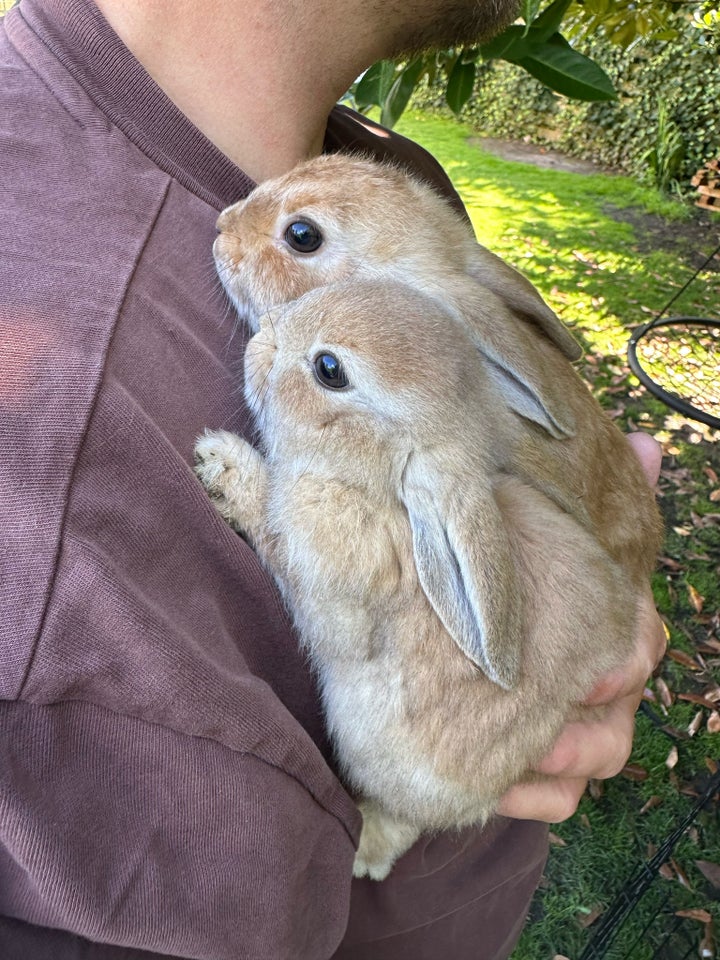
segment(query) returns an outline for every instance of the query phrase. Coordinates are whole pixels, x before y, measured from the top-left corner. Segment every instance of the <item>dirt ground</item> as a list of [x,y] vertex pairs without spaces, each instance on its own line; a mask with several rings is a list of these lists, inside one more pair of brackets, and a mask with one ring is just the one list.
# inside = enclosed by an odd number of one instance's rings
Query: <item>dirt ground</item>
[[[650,251],[658,248],[674,252],[684,257],[690,266],[699,268],[720,243],[720,216],[698,208],[693,209],[692,218],[686,221],[669,221],[658,215],[650,214],[635,208],[620,209],[609,204],[604,207],[610,217],[621,222],[629,222],[635,229],[636,245],[641,252]],[[705,269],[720,272],[720,256],[717,255]]]
[[487,151],[510,161],[525,162],[540,167],[580,173],[597,173],[612,172],[601,166],[589,161],[567,156],[557,151],[522,141],[509,141],[485,137],[477,137],[469,140]]
[[[635,229],[638,247],[642,252],[657,249],[664,249],[682,255],[691,267],[699,267],[720,242],[720,214],[694,207],[691,219],[683,222],[666,220],[661,216],[649,214],[636,208],[621,209],[608,204],[605,209],[608,215],[621,222],[630,223]],[[522,141],[507,141],[493,138],[479,137],[470,140],[489,152],[508,160],[533,164],[540,167],[584,174],[617,172],[586,160],[570,157],[558,151]],[[708,269],[720,270],[720,259],[716,258]]]

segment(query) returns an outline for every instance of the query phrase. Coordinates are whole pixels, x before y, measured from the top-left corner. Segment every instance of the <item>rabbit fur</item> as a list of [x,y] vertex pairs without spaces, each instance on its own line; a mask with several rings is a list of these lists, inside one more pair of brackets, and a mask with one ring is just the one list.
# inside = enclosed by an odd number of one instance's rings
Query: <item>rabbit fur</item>
[[[528,283],[491,254],[474,252],[465,222],[428,188],[393,168],[351,158],[328,158],[339,163],[312,161],[268,189],[255,207],[251,198],[221,215],[215,253],[222,281],[255,332],[245,352],[245,395],[259,429],[259,449],[224,431],[205,434],[196,447],[196,471],[221,513],[246,538],[276,578],[319,679],[326,721],[343,779],[357,796],[364,820],[354,874],[381,880],[421,833],[485,823],[508,787],[529,775],[600,676],[628,660],[635,631],[637,598],[654,565],[661,532],[654,500],[635,455],[571,367],[575,343]],[[377,215],[390,223],[386,230],[367,229],[365,196],[356,204],[334,188],[342,167],[377,178]],[[319,227],[324,241],[317,252],[286,254],[287,219],[302,217]],[[328,387],[317,371],[322,357],[336,359],[349,383]],[[396,178],[409,190],[393,201]]]

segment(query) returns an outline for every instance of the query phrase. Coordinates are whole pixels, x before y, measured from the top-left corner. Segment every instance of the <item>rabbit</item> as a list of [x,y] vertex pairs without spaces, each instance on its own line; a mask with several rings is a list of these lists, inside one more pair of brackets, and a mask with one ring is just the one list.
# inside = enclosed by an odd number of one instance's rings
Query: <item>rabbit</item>
[[[457,305],[394,278],[360,279],[355,272],[351,278],[318,286],[255,317],[245,359],[245,396],[258,428],[260,450],[227,431],[208,432],[196,446],[196,473],[226,520],[245,537],[275,577],[318,678],[326,722],[341,776],[357,801],[364,820],[353,874],[381,881],[420,835],[487,822],[502,795],[545,755],[566,722],[591,708],[578,707],[599,677],[627,661],[634,635],[637,598],[655,563],[660,531],[654,499],[632,449],[540,324],[520,323],[528,347],[547,368],[574,422],[574,432],[557,436],[545,400],[519,368],[509,373],[481,350],[485,330],[469,323]],[[539,411],[531,418],[517,411],[517,392],[526,392]]]
[[[213,251],[220,281],[251,331],[256,331],[259,315],[314,288],[344,280],[396,280],[412,286],[458,313],[469,328],[475,348],[485,357],[487,374],[495,379],[515,413],[557,440],[572,438],[578,434],[574,401],[568,398],[565,381],[570,376],[556,354],[572,362],[582,354],[577,342],[524,276],[476,242],[470,224],[430,186],[397,165],[350,154],[329,154],[308,160],[284,175],[261,183],[249,196],[221,213]],[[597,477],[592,468],[575,475],[559,453],[551,460],[512,462],[512,470],[527,469],[525,479],[540,489],[562,508],[606,537],[603,546],[630,538],[623,561],[631,564],[636,553],[632,535],[614,506],[616,483],[623,484],[617,468],[613,477]],[[588,463],[595,457],[595,446],[585,437]],[[586,496],[585,483],[599,483],[598,492]],[[559,365],[564,376],[555,375]]]
[[218,274],[232,301],[254,332],[259,315],[276,305],[296,298],[311,288],[350,277],[399,279],[454,304],[483,333],[488,351],[505,355],[504,332],[495,328],[494,313],[499,301],[528,323],[534,324],[572,361],[582,354],[577,342],[527,279],[476,241],[470,223],[430,186],[399,166],[350,154],[327,154],[303,162],[288,173],[259,184],[247,198],[223,210],[217,222],[218,235],[213,250]]

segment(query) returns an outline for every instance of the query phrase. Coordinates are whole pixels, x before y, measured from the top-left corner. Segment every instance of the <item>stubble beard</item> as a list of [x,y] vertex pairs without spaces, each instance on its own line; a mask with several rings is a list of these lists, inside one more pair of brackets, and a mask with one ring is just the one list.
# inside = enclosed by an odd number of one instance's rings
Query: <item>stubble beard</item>
[[[516,19],[520,5],[519,0],[453,0],[447,3],[435,0],[430,10],[428,0],[414,4],[405,0],[399,0],[404,12],[395,32],[395,42],[391,57],[412,55],[429,50],[458,46],[468,46],[483,42],[498,34]],[[379,7],[385,6],[387,1],[380,0]]]

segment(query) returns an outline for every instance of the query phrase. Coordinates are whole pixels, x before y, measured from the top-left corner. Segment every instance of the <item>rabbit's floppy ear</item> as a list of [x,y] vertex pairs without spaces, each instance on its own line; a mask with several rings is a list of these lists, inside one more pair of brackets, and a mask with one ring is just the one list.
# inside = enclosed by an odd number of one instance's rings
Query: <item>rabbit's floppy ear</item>
[[536,361],[531,365],[513,363],[518,351],[506,352],[495,349],[493,345],[485,343],[477,349],[485,356],[487,373],[510,408],[523,417],[536,423],[554,438],[562,441],[575,436],[575,420],[568,406],[567,396],[563,394],[562,384],[553,380],[552,373],[536,367]]
[[542,331],[560,350],[569,360],[578,360],[582,354],[582,349],[563,323],[546,303],[532,284],[521,273],[481,245],[476,244],[473,255],[467,267],[467,271],[471,277],[498,296],[515,312],[528,318],[539,327]]
[[451,463],[438,464],[431,454],[414,452],[408,457],[402,477],[401,495],[411,526],[414,558],[420,583],[428,600],[450,635],[466,656],[493,681],[508,691],[518,682],[523,629],[520,592],[515,587],[515,568],[501,514],[490,488],[480,481],[462,485]]
[[568,376],[576,376],[567,359],[561,356],[540,332],[532,329],[492,293],[473,283],[469,288],[465,288],[460,304],[460,311],[472,342],[485,361],[485,370],[509,408],[540,426],[555,439],[566,439],[574,436],[576,425],[567,388]]

